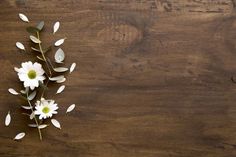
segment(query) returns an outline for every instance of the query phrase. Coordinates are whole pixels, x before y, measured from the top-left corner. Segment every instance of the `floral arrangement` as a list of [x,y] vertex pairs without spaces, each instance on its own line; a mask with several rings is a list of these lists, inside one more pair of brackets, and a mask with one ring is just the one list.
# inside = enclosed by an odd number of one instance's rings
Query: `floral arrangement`
[[[52,50],[52,46],[45,48],[43,47],[43,43],[40,37],[40,35],[44,27],[44,21],[40,21],[36,26],[28,26],[26,29],[29,34],[29,38],[33,45],[28,51],[22,42],[16,42],[16,47],[21,51],[27,53],[37,53],[36,58],[38,62],[27,61],[22,63],[20,68],[15,67],[14,69],[18,76],[21,83],[23,83],[21,90],[17,90],[10,88],[7,90],[12,94],[24,99],[26,104],[20,107],[25,111],[21,114],[27,115],[32,122],[32,124],[28,124],[29,127],[38,129],[39,139],[42,140],[42,129],[46,128],[50,125],[45,122],[49,122],[45,119],[50,119],[52,125],[61,130],[61,126],[59,121],[53,118],[54,115],[58,113],[59,106],[54,99],[50,99],[45,97],[45,92],[49,89],[47,84],[52,83],[61,84],[66,81],[65,73],[69,71],[69,73],[73,72],[76,66],[76,62],[71,64],[70,68],[65,67],[61,66],[64,64],[65,55],[64,51],[59,47],[55,53],[54,62],[52,62],[50,58],[46,56],[47,52]],[[9,111],[6,116],[5,121],[5,126],[9,126],[11,122],[11,112]],[[14,140],[20,140],[27,134],[24,132],[19,132],[14,138]],[[58,39],[54,44],[54,46],[57,47],[61,46],[64,42],[66,38]],[[23,22],[29,23],[29,20],[27,16],[21,13],[20,12],[19,17]],[[58,31],[60,26],[60,22],[56,22],[53,27],[52,35]],[[69,113],[75,108],[75,104],[71,104],[67,109],[65,113]],[[61,85],[57,90],[56,94],[62,93],[65,88],[65,85]]]

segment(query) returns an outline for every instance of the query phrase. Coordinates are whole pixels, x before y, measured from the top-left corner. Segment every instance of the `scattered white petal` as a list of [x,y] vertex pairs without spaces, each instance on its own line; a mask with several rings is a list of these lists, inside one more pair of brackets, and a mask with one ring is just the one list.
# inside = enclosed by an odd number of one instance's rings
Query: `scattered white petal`
[[11,94],[15,95],[19,95],[20,94],[13,89],[14,88],[9,88],[8,90]]
[[60,22],[56,22],[54,25],[53,30],[53,34],[55,34],[58,30],[60,26]]
[[41,41],[39,39],[32,35],[30,35],[30,38],[32,42],[37,43],[41,43]]
[[37,93],[35,90],[34,92],[33,92],[28,96],[28,100],[30,100],[30,101],[34,99]]
[[38,126],[39,129],[43,129],[47,127],[49,125],[43,124]]
[[76,63],[72,63],[71,67],[70,68],[70,72],[71,74],[74,70],[76,66]]
[[22,133],[18,133],[15,137],[14,140],[18,140],[22,139],[25,135],[25,133],[24,132],[20,132]]
[[58,94],[64,91],[65,87],[65,85],[63,85],[59,87],[56,93],[57,94]]
[[10,122],[11,122],[11,118],[10,111],[9,111],[5,118],[5,126],[9,126]]
[[68,113],[72,111],[73,109],[74,111],[75,105],[76,104],[71,104],[73,105],[70,105],[67,109],[66,113]]
[[62,79],[56,81],[56,83],[62,83],[66,81],[66,78],[62,78]]
[[54,58],[56,63],[62,63],[63,62],[65,58],[65,54],[63,50],[60,48],[56,51]]
[[33,127],[36,128],[38,126],[35,124],[28,124],[29,127]]
[[61,126],[59,122],[55,119],[51,119],[51,123],[57,128],[61,129]]
[[25,50],[25,48],[23,44],[19,42],[16,42],[16,47],[22,50]]
[[21,20],[25,22],[29,22],[29,21],[26,15],[25,15],[21,13],[19,13],[19,16]]
[[68,71],[68,68],[62,67],[57,67],[59,68],[54,68],[54,71],[57,72],[64,72]]
[[60,39],[56,41],[54,45],[57,46],[59,46],[63,44],[66,38],[62,38],[64,39]]
[[30,110],[33,108],[29,106],[21,106],[23,109]]
[[62,75],[58,76],[49,78],[50,81],[56,81],[60,80],[64,78],[64,75]]

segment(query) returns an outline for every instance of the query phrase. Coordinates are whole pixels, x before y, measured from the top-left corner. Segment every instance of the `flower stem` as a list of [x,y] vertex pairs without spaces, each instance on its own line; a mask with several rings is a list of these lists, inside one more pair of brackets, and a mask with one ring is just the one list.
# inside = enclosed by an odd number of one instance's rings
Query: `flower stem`
[[[45,61],[49,74],[48,76],[47,74],[48,78],[48,79],[45,85],[47,86],[49,82],[49,78],[52,76],[52,72],[50,68],[49,64],[46,58],[42,49],[41,43],[39,43],[39,48],[44,61]],[[41,96],[40,101],[42,97],[43,98],[45,91],[45,87],[42,92]],[[38,31],[37,33],[37,37],[40,41],[40,36]]]
[[[48,68],[49,76],[47,77],[51,77],[52,73],[52,72],[50,68],[46,58],[42,49],[41,43],[37,43],[39,44],[39,48],[44,61],[46,62],[47,70]],[[37,37],[40,41],[40,36],[38,31],[37,33]]]
[[[42,136],[41,131],[39,127],[39,124],[35,116],[36,115],[33,116],[38,129],[39,136],[40,140],[42,140]],[[34,113],[32,105],[29,99],[28,98],[28,91],[27,93],[27,101],[31,109],[33,115],[33,113]]]

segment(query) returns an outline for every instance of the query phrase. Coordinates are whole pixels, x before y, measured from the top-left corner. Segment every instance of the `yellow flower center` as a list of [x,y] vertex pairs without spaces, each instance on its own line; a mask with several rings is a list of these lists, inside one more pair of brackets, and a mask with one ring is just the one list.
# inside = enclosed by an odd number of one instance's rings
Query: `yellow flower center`
[[36,71],[34,70],[30,70],[28,73],[28,77],[31,79],[35,79],[36,77]]
[[42,110],[42,112],[46,114],[49,113],[50,109],[49,107],[44,107]]

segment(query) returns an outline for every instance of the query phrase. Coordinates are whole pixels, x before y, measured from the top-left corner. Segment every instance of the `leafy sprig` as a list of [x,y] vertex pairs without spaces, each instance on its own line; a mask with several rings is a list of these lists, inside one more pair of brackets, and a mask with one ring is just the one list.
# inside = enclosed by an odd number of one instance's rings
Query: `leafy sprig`
[[[27,113],[23,112],[24,115],[28,115],[31,120],[35,120],[33,124],[28,124],[29,127],[33,128],[37,128],[40,140],[42,140],[42,134],[41,130],[49,126],[49,125],[45,123],[44,119],[51,118],[51,122],[56,128],[61,129],[61,125],[59,121],[53,118],[53,114],[57,114],[58,105],[51,99],[45,99],[45,93],[48,88],[48,83],[56,83],[60,84],[66,81],[65,73],[69,71],[69,73],[73,72],[76,66],[76,63],[72,63],[70,67],[61,66],[61,64],[64,64],[65,56],[64,51],[60,48],[57,49],[54,56],[54,65],[50,58],[46,56],[47,52],[52,51],[52,45],[45,49],[43,46],[43,42],[41,38],[41,34],[45,25],[45,21],[41,21],[35,26],[27,26],[26,31],[30,34],[29,39],[34,46],[29,49],[20,42],[16,42],[16,46],[20,51],[29,52],[35,52],[37,53],[36,57],[42,64],[36,62],[34,64],[30,61],[22,63],[22,67],[20,68],[15,67],[14,69],[18,74],[20,81],[24,82],[24,89],[18,90],[11,88],[8,89],[9,93],[10,93],[24,99],[27,105],[22,105],[21,108],[29,112]],[[6,114],[5,122],[5,126],[9,126],[11,122],[11,115],[10,111]],[[57,40],[54,44],[55,47],[59,47],[65,42],[66,38],[62,38]],[[20,140],[25,136],[25,132],[20,132],[15,136],[14,140]],[[58,31],[60,26],[60,22],[55,22],[52,33],[54,34]],[[30,22],[27,16],[21,13],[20,12],[19,16],[21,20],[28,23]],[[63,92],[66,86],[62,84],[57,90],[56,94],[59,94]],[[71,112],[75,107],[74,103],[67,108],[66,113]]]

